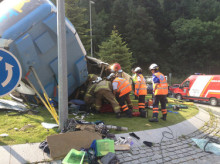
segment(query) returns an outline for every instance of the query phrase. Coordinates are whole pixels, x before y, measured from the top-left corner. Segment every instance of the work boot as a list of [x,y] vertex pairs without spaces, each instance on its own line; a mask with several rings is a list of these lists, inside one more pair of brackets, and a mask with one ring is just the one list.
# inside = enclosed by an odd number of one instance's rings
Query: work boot
[[165,122],[166,120],[166,118],[167,114],[164,114],[160,119],[164,120]]
[[146,111],[145,111],[142,109],[138,111],[140,111],[140,117],[145,118],[146,118]]
[[119,112],[117,113],[116,114],[116,118],[121,118],[121,113]]
[[158,118],[156,117],[152,117],[154,118],[149,119],[149,122],[158,122]]
[[129,109],[125,111],[126,115],[130,118],[132,117],[132,111],[133,110]]

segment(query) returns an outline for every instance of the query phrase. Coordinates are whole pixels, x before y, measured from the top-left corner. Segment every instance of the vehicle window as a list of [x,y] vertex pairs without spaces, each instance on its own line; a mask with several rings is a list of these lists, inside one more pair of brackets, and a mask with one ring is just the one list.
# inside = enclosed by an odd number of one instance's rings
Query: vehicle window
[[189,87],[189,83],[191,82],[187,81],[183,83],[183,87]]

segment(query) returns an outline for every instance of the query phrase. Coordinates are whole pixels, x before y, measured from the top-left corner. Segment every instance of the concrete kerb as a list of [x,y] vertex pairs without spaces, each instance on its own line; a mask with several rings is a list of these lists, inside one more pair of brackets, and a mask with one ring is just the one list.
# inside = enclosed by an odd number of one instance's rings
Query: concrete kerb
[[[173,133],[174,138],[172,139],[176,139],[179,137],[183,135],[187,135],[199,129],[204,126],[205,123],[209,121],[210,117],[209,113],[206,111],[200,108],[199,109],[199,113],[195,116],[189,119],[174,125],[166,127],[156,129],[140,131],[135,132],[136,135],[140,137],[140,140],[134,139],[133,138],[134,144],[135,145],[139,146],[143,145],[143,141],[147,141],[155,143],[160,143],[163,136],[162,133],[165,131]],[[130,137],[129,133],[124,133],[122,134],[117,134],[116,137]],[[163,141],[166,141],[170,139],[164,138]],[[170,130],[171,128],[172,132]]]
[[[34,163],[61,163],[61,161],[53,161],[52,160],[49,156],[40,149],[39,148],[39,143],[35,143],[31,144],[24,144],[8,146],[0,146],[0,159],[1,163],[8,164]],[[172,130],[175,139],[183,135],[187,135],[199,129],[204,126],[205,123],[209,121],[210,117],[209,113],[204,110],[199,108],[199,113],[195,116],[189,119],[177,124],[168,127]],[[138,147],[143,145],[143,141],[147,141],[155,143],[160,143],[162,136],[162,132],[166,131],[170,132],[170,130],[166,127],[162,128],[135,132],[140,138],[140,140],[133,139],[134,145]],[[116,137],[130,137],[129,133],[124,133],[122,134],[117,134]],[[164,138],[163,142],[169,139]]]

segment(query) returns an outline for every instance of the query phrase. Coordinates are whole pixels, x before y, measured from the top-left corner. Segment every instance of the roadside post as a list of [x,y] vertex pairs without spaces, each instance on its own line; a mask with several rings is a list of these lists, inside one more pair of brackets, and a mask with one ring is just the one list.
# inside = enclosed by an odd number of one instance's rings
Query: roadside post
[[14,90],[18,85],[21,79],[22,71],[20,64],[17,58],[10,52],[4,49],[0,48],[0,97],[8,94]]
[[65,13],[65,0],[57,0],[57,32],[58,52],[58,82],[59,86],[58,91],[59,115],[59,127],[61,131],[64,129],[65,123],[67,121],[68,117],[68,92],[67,73],[67,59],[66,40]]

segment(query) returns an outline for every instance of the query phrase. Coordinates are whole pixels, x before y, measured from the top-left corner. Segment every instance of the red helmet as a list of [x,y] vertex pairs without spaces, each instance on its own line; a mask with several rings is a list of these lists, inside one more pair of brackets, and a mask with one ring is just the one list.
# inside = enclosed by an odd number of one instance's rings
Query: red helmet
[[114,63],[111,68],[114,72],[119,72],[117,71],[121,70],[121,67],[119,63]]

